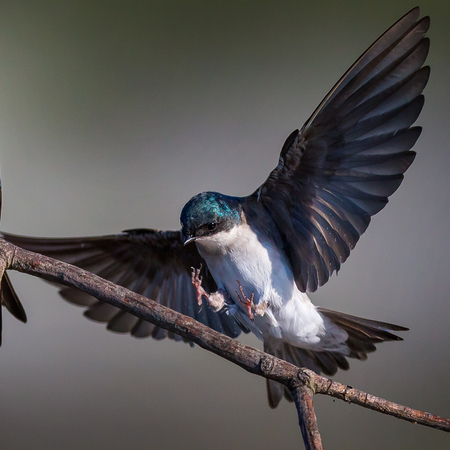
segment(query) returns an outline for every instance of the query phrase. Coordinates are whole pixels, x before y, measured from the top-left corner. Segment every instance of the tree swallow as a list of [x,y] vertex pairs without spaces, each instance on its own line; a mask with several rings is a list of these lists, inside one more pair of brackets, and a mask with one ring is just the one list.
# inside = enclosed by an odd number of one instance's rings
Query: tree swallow
[[[347,357],[364,360],[378,342],[401,339],[392,332],[407,329],[400,326],[357,317],[313,306],[307,294],[325,284],[333,273],[338,271],[368,226],[372,216],[382,209],[399,186],[416,153],[411,150],[422,130],[413,126],[425,102],[422,92],[429,78],[429,67],[423,67],[429,48],[429,40],[424,36],[429,27],[429,17],[419,19],[419,9],[415,8],[388,29],[350,68],[326,96],[302,128],[291,133],[282,148],[278,164],[262,185],[247,197],[233,197],[215,192],[203,192],[190,199],[181,212],[181,231],[159,231],[148,229],[127,230],[117,235],[81,238],[32,238],[3,234],[4,238],[20,246],[79,266],[194,318],[218,331],[233,337],[251,331],[264,341],[265,351],[298,365],[331,375],[339,369],[349,369]],[[147,336],[181,338],[76,290],[64,288],[60,291],[67,300],[89,307],[85,314],[92,319],[108,323],[108,329],[141,337]],[[268,387],[270,405],[275,408],[282,397],[284,387],[269,380]]]

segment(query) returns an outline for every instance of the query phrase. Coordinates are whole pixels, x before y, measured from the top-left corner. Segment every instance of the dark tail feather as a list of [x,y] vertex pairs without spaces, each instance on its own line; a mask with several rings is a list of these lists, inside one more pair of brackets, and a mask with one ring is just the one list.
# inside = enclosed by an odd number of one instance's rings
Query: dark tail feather
[[[403,340],[391,331],[404,331],[408,328],[388,323],[371,320],[329,310],[318,307],[320,313],[336,325],[347,332],[348,336],[346,343],[349,349],[348,354],[328,351],[314,351],[296,347],[286,343],[276,340],[265,341],[264,346],[265,351],[279,358],[301,367],[309,368],[319,374],[322,373],[329,376],[334,375],[338,369],[349,370],[349,364],[346,358],[349,357],[361,360],[367,359],[367,354],[376,350],[375,344],[387,341]],[[289,391],[277,382],[267,379],[267,388],[269,403],[272,408],[276,407],[284,395],[288,401],[293,401]]]
[[402,338],[392,333],[392,331],[407,331],[408,328],[389,323],[372,320],[350,315],[322,308],[317,308],[320,313],[342,329],[346,331],[349,336],[346,343],[351,352],[348,356],[356,359],[363,360],[367,359],[367,354],[376,350],[375,344],[386,341],[403,340]]
[[2,341],[2,314],[1,305],[5,306],[10,313],[19,320],[26,323],[27,319],[25,311],[13,287],[8,275],[4,273],[1,283],[0,304],[0,346]]

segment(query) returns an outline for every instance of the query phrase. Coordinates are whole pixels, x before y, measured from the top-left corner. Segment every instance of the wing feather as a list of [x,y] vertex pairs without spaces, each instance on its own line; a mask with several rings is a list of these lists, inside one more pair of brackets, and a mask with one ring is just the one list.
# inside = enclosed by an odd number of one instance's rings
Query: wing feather
[[421,128],[412,126],[424,105],[423,92],[429,77],[429,67],[423,67],[429,48],[429,40],[424,36],[430,24],[428,16],[418,21],[419,9],[414,8],[382,35],[351,67],[327,95],[300,131],[296,130],[289,136],[282,148],[278,165],[256,192],[242,200],[245,211],[262,207],[268,212],[292,266],[297,285],[301,291],[313,291],[328,281],[332,273],[339,270],[370,222],[370,218],[384,208],[390,196],[397,190],[403,179],[403,174],[413,162],[415,154],[411,149],[419,137]]
[[[216,313],[205,306],[200,312],[197,302],[196,292],[191,282],[191,267],[202,267],[203,285],[207,291],[212,292],[218,288],[208,270],[205,262],[199,255],[195,245],[183,246],[181,234],[177,231],[164,232],[144,229],[126,231],[117,235],[80,238],[32,238],[3,233],[3,238],[23,248],[61,260],[85,269],[191,317],[221,332],[233,337],[239,335],[242,329],[233,317],[224,311]],[[152,336],[158,340],[168,336],[179,341],[179,337],[171,334],[128,313],[72,288],[62,288],[60,294],[68,301],[86,307],[85,316],[93,320],[106,323],[109,330],[121,333],[130,333],[136,337]]]

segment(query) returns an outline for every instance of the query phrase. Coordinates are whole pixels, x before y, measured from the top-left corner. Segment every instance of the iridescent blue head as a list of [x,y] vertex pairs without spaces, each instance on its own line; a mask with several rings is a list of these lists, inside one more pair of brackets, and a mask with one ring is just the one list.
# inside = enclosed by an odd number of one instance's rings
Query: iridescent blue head
[[214,192],[203,192],[190,199],[181,212],[180,220],[185,244],[198,238],[210,236],[219,232],[228,230],[241,223],[241,209],[239,199]]

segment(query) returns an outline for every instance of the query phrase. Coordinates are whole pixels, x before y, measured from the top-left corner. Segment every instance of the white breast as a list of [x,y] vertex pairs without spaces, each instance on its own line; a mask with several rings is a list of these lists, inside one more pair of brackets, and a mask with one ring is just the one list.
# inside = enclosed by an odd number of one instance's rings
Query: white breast
[[255,305],[264,300],[268,303],[268,308],[263,317],[255,317],[255,321],[251,328],[257,327],[262,336],[278,338],[295,345],[313,348],[322,340],[325,330],[324,320],[310,301],[307,295],[299,291],[296,286],[291,267],[285,255],[269,241],[258,236],[248,225],[244,224],[226,231],[218,233],[212,236],[200,238],[196,241],[200,254],[205,260],[219,288],[224,288],[246,316],[245,310],[238,300],[236,293],[239,281],[248,297],[253,293]]
[[240,283],[249,297],[253,291],[255,295],[255,303],[266,300],[270,300],[274,306],[281,306],[282,302],[291,298],[293,294],[294,282],[291,270],[283,255],[267,241],[263,242],[251,228],[245,224],[206,238],[196,240],[200,255],[205,259],[212,274],[219,286],[225,288],[231,297],[236,298],[235,292],[238,288],[237,279]]

